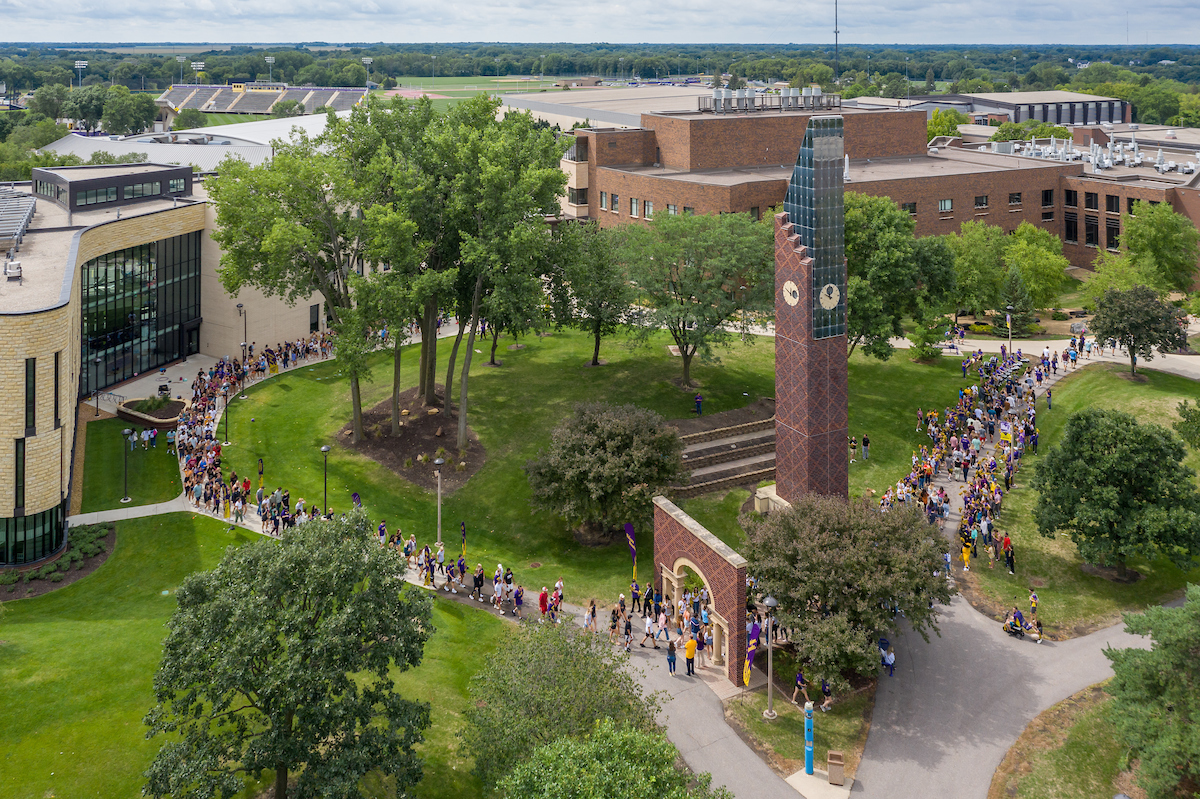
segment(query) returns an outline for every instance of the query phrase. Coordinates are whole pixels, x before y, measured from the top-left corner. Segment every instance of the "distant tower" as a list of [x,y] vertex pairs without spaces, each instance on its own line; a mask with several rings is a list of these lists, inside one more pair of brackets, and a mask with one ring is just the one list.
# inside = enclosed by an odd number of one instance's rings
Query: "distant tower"
[[843,180],[844,137],[842,116],[810,117],[788,188],[783,213],[776,215],[776,493],[791,502],[808,493],[848,497],[848,391]]

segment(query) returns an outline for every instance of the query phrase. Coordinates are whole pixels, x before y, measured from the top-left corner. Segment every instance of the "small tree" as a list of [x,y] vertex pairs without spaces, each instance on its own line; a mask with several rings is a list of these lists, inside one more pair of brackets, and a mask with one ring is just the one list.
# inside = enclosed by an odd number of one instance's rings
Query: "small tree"
[[172,125],[172,130],[185,130],[199,128],[207,126],[208,122],[208,117],[203,111],[193,108],[185,108],[177,116]]
[[1196,449],[1200,449],[1200,404],[1194,405],[1188,400],[1183,400],[1176,408],[1181,418],[1173,423],[1174,429],[1187,444]]
[[1009,318],[1011,318],[1011,326],[1014,336],[1024,336],[1029,334],[1030,327],[1033,323],[1033,304],[1028,293],[1020,270],[1014,266],[1010,266],[1007,271],[998,301],[996,312],[992,322],[998,335],[1003,335],[1009,330]]
[[1188,291],[1196,277],[1197,260],[1200,255],[1200,233],[1189,218],[1174,211],[1169,203],[1153,204],[1140,200],[1135,203],[1131,214],[1122,214],[1122,245],[1136,260],[1152,264],[1171,288],[1180,291]]
[[1153,558],[1163,554],[1183,570],[1191,567],[1191,558],[1200,552],[1200,493],[1196,489],[1194,472],[1183,464],[1184,446],[1168,429],[1152,424],[1139,424],[1132,415],[1114,410],[1090,408],[1069,416],[1060,443],[1049,451],[1035,470],[1032,485],[1040,494],[1033,514],[1040,533],[1048,538],[1063,530],[1069,534],[1087,563],[1116,561],[1118,577],[1125,579],[1127,558],[1133,556]]
[[966,124],[970,122],[970,118],[955,109],[935,109],[927,125],[927,141],[940,136],[947,136],[956,137],[961,135],[958,128],[959,124]]
[[777,598],[779,623],[793,630],[800,658],[833,683],[843,683],[842,673],[869,675],[878,671],[877,636],[898,634],[898,611],[903,611],[909,626],[927,640],[929,631],[937,632],[938,604],[948,604],[953,593],[944,575],[940,575],[944,543],[919,512],[900,508],[882,514],[865,503],[810,495],[795,502],[789,510],[749,522],[747,530],[749,571],[759,577],[759,591]]
[[552,271],[556,307],[561,308],[557,321],[571,325],[590,334],[593,338],[592,366],[598,366],[602,336],[612,335],[625,323],[635,294],[624,269],[615,256],[614,243],[610,234],[601,230],[594,222],[587,225],[563,225],[559,245],[559,262]]
[[537,748],[559,740],[584,738],[595,730],[597,722],[604,719],[641,731],[655,731],[656,699],[646,696],[641,682],[625,667],[628,658],[614,649],[606,640],[568,625],[522,626],[492,654],[488,656],[469,686],[471,700],[462,711],[467,723],[460,734],[467,751],[474,757],[474,770],[489,793],[504,796],[519,796],[499,790],[499,780],[533,755]]
[[631,225],[620,229],[621,243],[618,255],[638,289],[646,307],[645,317],[633,331],[643,343],[665,328],[679,348],[683,363],[683,385],[691,386],[691,368],[694,356],[714,360],[713,346],[727,346],[736,338],[730,324],[740,314],[769,311],[773,294],[773,232],[770,224],[753,221],[748,214],[698,215],[656,214],[649,226]]
[[433,631],[429,598],[405,585],[403,557],[393,548],[379,546],[366,516],[357,513],[337,522],[312,521],[292,529],[278,542],[266,539],[228,550],[215,570],[187,576],[177,595],[178,607],[170,620],[161,663],[153,681],[156,704],[145,717],[150,736],[169,736],[146,773],[147,796],[229,797],[243,790],[246,774],[260,780],[264,771],[274,770],[276,798],[287,799],[290,775],[296,780],[295,796],[358,797],[361,777],[376,768],[395,778],[397,794],[421,781],[421,761],[414,749],[431,723],[429,705],[400,697],[392,675],[420,664],[425,642]]
[[277,118],[297,117],[305,114],[303,103],[296,100],[284,100],[275,103],[271,109],[271,116]]
[[28,105],[30,111],[41,114],[52,120],[58,120],[62,115],[62,109],[68,95],[68,87],[55,83],[43,85],[37,89]]
[[980,222],[966,222],[961,226],[960,233],[946,236],[946,241],[955,257],[955,287],[953,297],[956,304],[956,319],[958,309],[968,308],[978,318],[987,310],[995,307],[1005,276],[1003,257],[1008,241],[1002,229]]
[[1062,254],[1062,242],[1058,237],[1027,222],[1023,222],[1011,236],[1012,241],[1004,252],[1004,263],[1010,268],[1018,268],[1034,308],[1049,308],[1056,303],[1066,278],[1066,272],[1069,262]]
[[[679,751],[661,732],[652,732],[615,724],[611,719],[601,719],[587,739],[561,738],[536,749],[529,760],[517,766],[495,789],[498,795],[531,799],[558,799],[567,796],[577,799],[609,799],[620,796],[662,799],[733,799],[725,788],[710,789],[711,777],[708,773],[695,777],[686,769],[678,767]],[[694,779],[698,782],[695,788],[688,787]]]
[[1098,340],[1115,340],[1128,350],[1131,366],[1131,374],[1136,374],[1137,358],[1153,359],[1155,350],[1164,355],[1187,345],[1186,327],[1182,324],[1183,311],[1160,299],[1154,290],[1145,286],[1136,286],[1124,291],[1110,289],[1099,299],[1097,310],[1091,324],[1093,333]]
[[1151,636],[1151,648],[1105,649],[1105,655],[1112,662],[1114,676],[1105,690],[1113,696],[1113,720],[1123,743],[1140,762],[1136,780],[1150,799],[1173,799],[1180,796],[1195,795],[1200,788],[1200,737],[1195,733],[1200,716],[1200,586],[1190,585],[1187,589],[1185,604],[1179,608],[1153,607],[1142,613],[1125,615],[1126,633]]
[[603,403],[582,403],[553,430],[550,448],[527,463],[525,469],[533,492],[532,505],[561,516],[577,527],[576,538],[586,544],[607,544],[615,538],[617,530],[626,522],[645,523],[650,519],[653,496],[682,477],[682,445],[675,430],[667,426],[658,413],[631,405],[614,406]]

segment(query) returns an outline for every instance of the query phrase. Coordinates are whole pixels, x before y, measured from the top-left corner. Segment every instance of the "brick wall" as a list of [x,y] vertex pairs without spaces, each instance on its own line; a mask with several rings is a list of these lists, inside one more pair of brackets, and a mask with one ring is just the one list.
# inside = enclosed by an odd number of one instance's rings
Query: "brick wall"
[[[776,382],[776,489],[780,497],[791,502],[808,493],[848,497],[848,376],[846,335],[814,340],[811,333],[812,271],[813,262],[793,231],[786,213],[775,215]],[[783,300],[783,284],[789,280],[795,283],[800,292],[799,301],[793,306]]]
[[[1127,212],[1129,199],[1159,202],[1173,202],[1179,191],[1168,187],[1158,188],[1074,175],[1062,179],[1062,188],[1077,191],[1077,206],[1063,210],[1076,213],[1078,220],[1078,237],[1076,243],[1069,243],[1064,239],[1063,254],[1075,266],[1093,270],[1095,259],[1106,250],[1106,230],[1108,220],[1117,222],[1122,235],[1125,229],[1120,217]],[[1098,225],[1099,242],[1097,246],[1087,246],[1086,241],[1086,221],[1089,216],[1095,217]],[[1111,213],[1106,210],[1109,195],[1117,197],[1118,211]],[[1096,194],[1097,208],[1089,210],[1086,206],[1088,193]],[[1065,236],[1065,227],[1060,225],[1056,233],[1061,237]],[[1057,199],[1061,208],[1065,198],[1065,194]],[[1193,220],[1200,219],[1200,215],[1190,215]]]
[[662,575],[664,570],[678,574],[682,569],[681,560],[687,561],[698,569],[712,597],[711,607],[728,625],[728,654],[725,665],[726,673],[731,682],[740,685],[747,644],[746,625],[746,561],[701,525],[664,497],[655,497],[654,502],[654,585],[663,591]]

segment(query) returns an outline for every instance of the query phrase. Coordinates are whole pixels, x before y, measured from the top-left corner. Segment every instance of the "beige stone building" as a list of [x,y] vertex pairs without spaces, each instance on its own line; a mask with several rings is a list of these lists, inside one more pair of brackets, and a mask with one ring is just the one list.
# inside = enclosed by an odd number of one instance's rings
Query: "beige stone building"
[[55,554],[66,542],[66,511],[70,503],[78,402],[96,392],[119,391],[120,383],[195,353],[240,359],[243,341],[258,342],[260,347],[305,336],[324,327],[320,295],[292,306],[249,289],[231,298],[218,281],[220,250],[210,236],[216,217],[190,167],[144,163],[120,165],[34,169],[33,181],[0,190],[0,253],[4,254],[0,288],[0,567],[32,563]]

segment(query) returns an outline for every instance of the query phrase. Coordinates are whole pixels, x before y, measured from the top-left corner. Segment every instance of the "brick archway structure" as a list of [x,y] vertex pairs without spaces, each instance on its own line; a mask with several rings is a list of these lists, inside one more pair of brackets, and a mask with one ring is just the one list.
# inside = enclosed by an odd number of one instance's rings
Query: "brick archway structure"
[[704,582],[711,598],[710,613],[714,634],[713,665],[723,666],[729,680],[736,685],[741,685],[741,674],[747,645],[745,620],[747,561],[690,516],[663,496],[654,497],[654,552],[655,584],[665,595],[677,602],[685,578],[683,570],[689,568],[697,573]]

